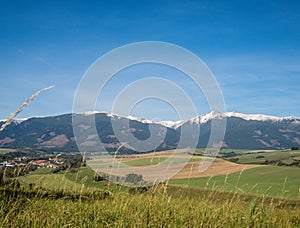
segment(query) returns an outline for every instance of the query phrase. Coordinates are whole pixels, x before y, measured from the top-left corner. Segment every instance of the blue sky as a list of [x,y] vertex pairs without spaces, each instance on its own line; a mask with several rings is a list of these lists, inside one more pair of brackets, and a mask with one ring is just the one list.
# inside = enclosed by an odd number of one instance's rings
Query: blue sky
[[[0,119],[4,119],[32,94],[41,88],[55,84],[55,88],[42,94],[20,113],[19,117],[52,115],[71,112],[74,93],[83,74],[94,61],[110,50],[129,43],[149,40],[169,42],[182,46],[199,56],[208,66],[214,74],[219,83],[223,93],[227,110],[248,113],[260,113],[281,116],[300,116],[300,16],[299,11],[300,5],[299,1],[87,1],[2,1],[0,9],[0,75],[1,79],[0,102]],[[145,75],[163,75],[185,88],[196,106],[199,114],[210,111],[202,95],[174,71],[157,67],[150,70],[146,67]],[[148,100],[137,105],[132,114],[139,116],[174,120],[178,117],[175,111],[165,103],[155,100]],[[116,77],[108,86],[104,103],[99,103],[96,109],[108,111],[113,101],[112,94],[116,94],[135,78],[141,78],[144,74],[137,70]]]

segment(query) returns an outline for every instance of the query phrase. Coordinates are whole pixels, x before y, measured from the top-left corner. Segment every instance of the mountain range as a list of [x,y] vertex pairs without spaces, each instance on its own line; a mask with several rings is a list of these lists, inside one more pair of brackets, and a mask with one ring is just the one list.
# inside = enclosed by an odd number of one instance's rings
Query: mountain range
[[[92,117],[95,122],[96,130],[104,148],[109,151],[115,151],[119,148],[130,133],[143,144],[143,140],[147,140],[151,136],[149,128],[161,141],[155,150],[162,150],[173,149],[177,147],[180,139],[181,130],[184,128],[190,130],[191,134],[191,138],[196,136],[192,133],[200,130],[197,148],[212,147],[215,145],[220,145],[224,148],[239,149],[256,149],[260,150],[273,149],[287,149],[300,146],[300,118],[296,117],[278,117],[259,114],[245,114],[233,112],[225,112],[213,111],[185,121],[166,121],[154,122],[150,120],[130,116],[126,117],[117,115],[116,114],[95,112],[78,114],[65,114],[57,116],[41,117],[36,117],[20,120],[14,120],[12,124],[0,132],[0,147],[9,148],[33,148],[46,150],[65,151],[78,151],[72,125],[72,115],[76,115],[83,119]],[[84,122],[78,127],[82,133],[82,138],[77,140],[78,144],[91,151],[96,150],[96,146],[95,138],[98,136],[89,132],[90,126]],[[226,119],[226,130],[224,140],[220,142],[213,142],[208,146],[209,139],[211,132],[211,125],[213,120],[223,120]],[[123,152],[132,153],[136,151],[135,145],[127,144],[119,150]],[[120,130],[116,134],[113,129],[115,125],[120,126]],[[188,140],[181,145],[189,146]],[[120,141],[118,135],[123,137]],[[5,122],[0,121],[0,126]],[[151,145],[151,140],[146,142]],[[125,125],[129,122],[129,127]]]

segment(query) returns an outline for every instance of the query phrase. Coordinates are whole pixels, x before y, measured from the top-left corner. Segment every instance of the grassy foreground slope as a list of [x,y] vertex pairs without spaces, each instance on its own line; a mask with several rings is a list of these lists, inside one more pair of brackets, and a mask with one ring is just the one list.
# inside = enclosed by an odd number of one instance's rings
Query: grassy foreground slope
[[115,193],[101,199],[96,199],[87,197],[73,198],[66,197],[62,194],[58,197],[43,197],[32,194],[23,194],[0,190],[0,227],[300,227],[300,213],[299,202],[290,202],[283,200],[275,200],[260,198],[253,198],[235,194],[198,190],[178,188],[163,186],[158,186],[149,189],[143,194],[134,194],[123,191]]
[[181,185],[185,186],[203,188],[236,192],[245,193],[273,196],[275,197],[300,198],[300,168],[289,167],[267,166],[261,166],[263,167],[254,168],[235,173],[230,174],[211,177],[194,178],[186,179],[174,179],[169,181],[170,184]]
[[[277,191],[285,193],[286,189],[290,190],[299,186],[299,173],[297,168],[264,166],[247,170],[241,173],[234,173],[227,176],[217,176],[210,178],[198,178],[170,180],[170,184],[188,185],[192,188],[162,185],[146,188],[133,189],[116,185],[104,180],[96,183],[93,179],[94,172],[86,166],[77,170],[69,170],[65,172],[51,173],[51,169],[40,169],[19,179],[25,188],[24,190],[14,189],[10,190],[0,189],[0,227],[300,227],[300,201],[265,197],[242,194],[238,192],[250,192],[252,186],[253,193],[259,193],[254,190],[255,183],[263,183],[258,187],[266,188],[272,184],[278,184]],[[226,182],[224,189],[235,193],[215,191],[210,189],[221,189]],[[27,189],[32,182],[35,187],[31,190]],[[198,187],[207,188],[206,190],[191,187]]]

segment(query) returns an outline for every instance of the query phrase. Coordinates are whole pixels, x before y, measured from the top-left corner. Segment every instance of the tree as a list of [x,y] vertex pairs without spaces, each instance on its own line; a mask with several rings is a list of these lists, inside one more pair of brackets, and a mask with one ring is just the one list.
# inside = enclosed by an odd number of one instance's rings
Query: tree
[[125,182],[134,183],[132,184],[137,184],[137,183],[142,181],[143,179],[142,175],[133,173],[129,173],[131,174],[127,174],[125,178]]

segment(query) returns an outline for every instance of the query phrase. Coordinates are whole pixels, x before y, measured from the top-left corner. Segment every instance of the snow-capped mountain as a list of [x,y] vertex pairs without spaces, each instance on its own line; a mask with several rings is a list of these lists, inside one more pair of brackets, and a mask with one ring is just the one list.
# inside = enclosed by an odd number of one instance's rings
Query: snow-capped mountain
[[247,114],[235,112],[226,112],[212,111],[212,112],[193,118],[189,121],[201,124],[202,124],[207,122],[213,119],[230,118],[238,118],[249,121],[249,120],[256,121],[270,121],[274,122],[289,121],[289,120],[294,121],[299,121],[300,124],[300,118],[291,116],[287,117],[279,117],[266,115],[260,114]]
[[[126,117],[115,114],[102,112],[90,112],[78,114],[83,119],[80,127],[83,137],[80,143],[93,150],[95,143],[94,138],[97,137],[89,132],[90,126],[84,122],[85,118],[93,117],[95,121],[99,137],[105,149],[115,151],[122,143],[126,141],[126,136],[131,134],[142,142],[151,137],[149,125],[157,138],[161,137],[161,143],[158,145],[157,150],[163,150],[176,148],[180,138],[181,130],[186,127],[190,130],[193,139],[193,132],[200,131],[198,146],[202,148],[207,146],[211,132],[211,126],[212,120],[217,120],[226,119],[226,133],[223,142],[212,142],[212,146],[222,144],[223,147],[234,148],[257,149],[283,149],[300,146],[300,118],[296,117],[278,117],[259,114],[246,114],[234,112],[226,112],[212,111],[212,112],[195,117],[188,120],[172,121],[158,121],[130,116]],[[75,151],[77,148],[73,131],[72,120],[72,114],[64,114],[64,115],[45,117],[36,117],[15,121],[8,127],[4,131],[0,132],[0,147],[19,148],[28,147],[52,150]],[[121,141],[116,137],[116,133],[113,129],[112,124],[117,124],[120,128],[120,133],[123,137]],[[121,149],[127,152],[134,152],[134,145],[130,147]],[[129,129],[125,126],[129,121]],[[185,145],[189,146],[188,140]],[[4,123],[0,121],[0,126]]]

